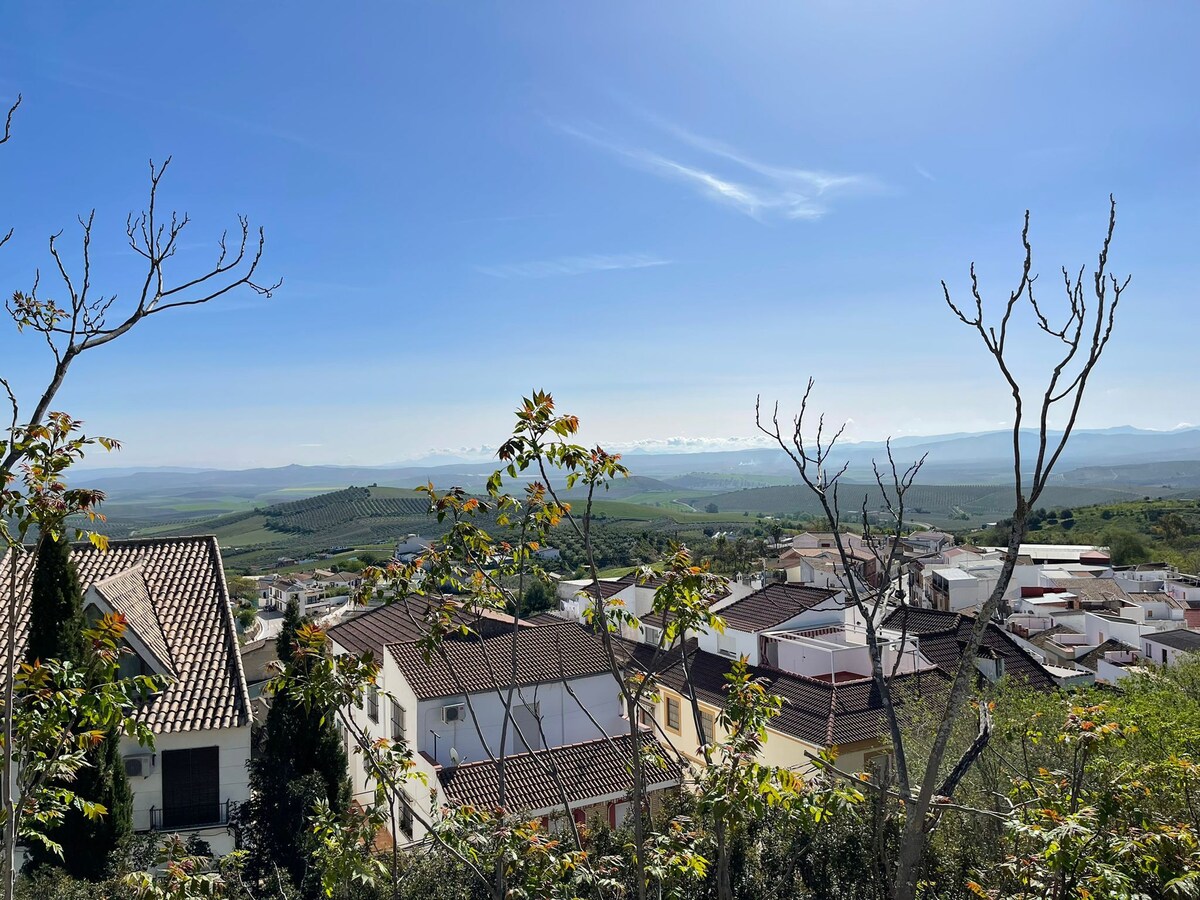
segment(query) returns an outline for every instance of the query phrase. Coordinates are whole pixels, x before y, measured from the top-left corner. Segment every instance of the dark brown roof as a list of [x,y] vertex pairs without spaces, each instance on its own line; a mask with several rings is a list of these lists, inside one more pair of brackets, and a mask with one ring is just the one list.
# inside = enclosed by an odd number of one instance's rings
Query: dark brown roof
[[[627,735],[574,744],[507,757],[505,761],[506,807],[510,810],[533,814],[545,814],[563,805],[552,773],[557,772],[567,799],[574,806],[624,796],[632,790],[633,739]],[[439,780],[451,802],[493,808],[500,806],[498,763],[486,760],[443,769],[439,774]],[[647,766],[646,778],[649,790],[658,790],[680,784],[681,770],[679,763],[667,761],[665,770]],[[661,759],[668,760],[670,755],[651,736],[642,734],[642,751],[656,749]]]
[[1082,656],[1075,659],[1075,665],[1096,673],[1099,662],[1107,652],[1124,652],[1135,651],[1136,648],[1117,640],[1109,638]]
[[[885,628],[904,630],[917,636],[920,654],[949,673],[955,673],[963,651],[969,640],[974,618],[966,615],[935,610],[905,607],[894,611],[882,622]],[[1056,688],[1056,682],[1041,663],[1007,633],[992,622],[986,626],[979,650],[1003,659],[1005,675],[1037,689],[1052,690]]]
[[631,582],[619,580],[601,580],[590,583],[579,592],[585,594],[595,599],[598,592],[601,599],[606,599],[624,590],[629,587]]
[[[860,678],[852,682],[836,684],[752,665],[748,669],[752,678],[760,679],[769,693],[783,697],[785,701],[779,715],[771,719],[768,728],[817,746],[842,745],[881,738],[887,731],[883,701],[871,678]],[[688,643],[688,672],[697,698],[718,707],[724,707],[728,682],[725,676],[732,670],[733,660],[698,649],[693,641]],[[926,704],[944,702],[948,676],[937,668],[899,675],[891,679],[893,703],[902,709],[906,702]],[[671,664],[659,671],[658,682],[685,696],[691,696],[680,653],[676,650]]]
[[1146,634],[1142,635],[1143,640],[1152,642],[1172,648],[1184,651],[1193,652],[1200,650],[1200,632],[1184,628]]
[[[427,661],[424,647],[414,641],[391,644],[387,648],[419,700],[491,691],[510,684],[530,685],[571,678],[605,674],[611,671],[599,637],[575,621],[562,619],[556,622],[520,627],[514,636],[511,626],[491,632],[446,638]],[[512,665],[515,640],[516,669]]]
[[[426,598],[413,596],[404,598],[355,616],[330,628],[328,633],[342,648],[357,654],[370,651],[379,659],[388,645],[416,641],[429,632],[428,618],[432,605]],[[454,622],[472,627],[476,632],[489,632],[504,626],[494,618],[481,619],[479,615],[458,607],[454,615]]]
[[745,632],[755,632],[774,627],[816,606],[839,593],[838,590],[807,587],[796,584],[773,583],[738,600],[718,611],[718,615],[724,620],[728,628]]
[[1050,627],[1030,636],[1028,639],[1034,645],[1042,649],[1047,649],[1046,644],[1050,643],[1053,638],[1060,634],[1079,634],[1075,630],[1061,624]]
[[[131,570],[138,568],[177,675],[162,692],[141,708],[137,716],[157,734],[249,725],[249,702],[218,544],[214,536],[151,539],[111,541],[105,553],[88,544],[73,544],[71,554],[83,589],[106,583],[103,593],[120,594],[119,584],[130,588]],[[29,606],[27,593],[19,602],[17,654],[22,655],[28,634]],[[144,643],[149,641],[150,622],[133,623]],[[20,565],[21,576],[31,568],[33,556],[24,552]],[[7,602],[0,604],[0,630],[7,625]],[[138,609],[139,618],[149,613]],[[7,592],[7,578],[1,590]]]

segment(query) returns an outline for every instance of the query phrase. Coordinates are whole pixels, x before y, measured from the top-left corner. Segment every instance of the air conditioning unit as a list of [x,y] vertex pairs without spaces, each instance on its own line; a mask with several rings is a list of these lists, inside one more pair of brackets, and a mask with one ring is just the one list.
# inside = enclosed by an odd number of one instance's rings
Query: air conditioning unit
[[447,705],[442,707],[442,719],[443,723],[448,724],[459,722],[465,720],[465,704],[461,703]]
[[144,778],[148,777],[152,774],[154,766],[154,757],[151,753],[124,757],[123,762],[126,776],[130,778]]

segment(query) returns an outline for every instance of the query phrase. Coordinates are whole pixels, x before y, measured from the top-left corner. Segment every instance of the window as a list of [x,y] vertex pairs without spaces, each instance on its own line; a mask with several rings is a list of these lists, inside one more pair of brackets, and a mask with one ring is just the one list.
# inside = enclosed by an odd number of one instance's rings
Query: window
[[701,729],[704,743],[709,744],[713,742],[713,738],[714,716],[712,712],[701,711],[700,718]]
[[413,835],[414,816],[411,804],[411,798],[407,791],[401,790],[401,808],[400,827],[404,834],[411,838]]
[[121,655],[119,662],[118,678],[123,679],[156,674],[134,650],[126,642],[122,642],[122,649],[130,651]]
[[164,830],[219,823],[221,819],[219,772],[219,747],[213,746],[165,751],[161,754],[162,768],[163,808],[161,826]]
[[406,722],[405,709],[394,700],[390,700],[390,736],[393,741],[404,741],[406,738]]
[[737,648],[737,640],[733,635],[727,634],[719,634],[717,640],[717,651],[720,655],[735,659],[738,657]]
[[680,700],[668,696],[665,701],[666,705],[666,724],[668,728],[676,732],[680,732]]
[[378,723],[379,719],[379,690],[377,685],[373,684],[368,686],[367,709],[368,715],[371,721]]
[[660,643],[663,632],[661,628],[647,625],[643,625],[642,628],[645,643],[656,646]]
[[1167,650],[1164,646],[1161,650],[1162,663],[1165,665],[1167,662]]

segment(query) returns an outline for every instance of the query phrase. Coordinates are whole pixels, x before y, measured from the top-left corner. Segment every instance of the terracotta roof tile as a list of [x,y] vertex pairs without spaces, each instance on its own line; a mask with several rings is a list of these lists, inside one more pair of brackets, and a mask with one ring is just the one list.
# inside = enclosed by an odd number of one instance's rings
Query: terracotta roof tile
[[[198,536],[111,541],[105,553],[88,544],[74,544],[70,553],[84,590],[139,568],[178,677],[139,711],[138,717],[157,734],[249,725],[249,701],[219,548],[215,536]],[[29,605],[27,593],[18,603],[18,656],[22,653],[28,635]],[[22,575],[31,569],[33,556],[25,552],[18,564]],[[0,604],[0,630],[7,626],[7,603]],[[117,581],[104,589],[117,592]],[[7,592],[7,580],[0,590]]]
[[779,625],[838,594],[837,590],[801,586],[796,584],[772,583],[738,600],[719,610],[719,614],[728,628],[746,632],[756,632]]
[[[514,635],[511,627],[462,637],[449,637],[442,642],[440,652],[434,652],[427,661],[424,649],[414,641],[389,645],[387,649],[419,700],[495,690],[498,685],[529,685],[570,678],[604,674],[611,671],[599,637],[572,619],[555,622],[522,627]],[[514,640],[516,652],[515,671],[513,665]]]
[[[955,672],[974,623],[974,618],[966,615],[936,610],[910,607],[893,610],[884,620],[882,627],[906,631],[917,636],[920,652],[933,663],[951,674]],[[1043,690],[1055,690],[1057,684],[1041,663],[1007,633],[992,622],[986,626],[980,647],[980,651],[989,651],[1004,660],[1004,672],[1007,677],[1023,681],[1030,687]]]
[[139,563],[124,571],[92,584],[91,589],[97,592],[112,610],[126,617],[128,630],[137,636],[153,656],[161,668],[174,677],[178,675],[173,663],[172,656],[160,621]]
[[[557,772],[567,798],[573,806],[625,795],[632,790],[632,738],[626,734],[609,739],[602,739],[507,757],[505,761],[506,805],[508,809],[531,814],[545,814],[563,805],[552,774]],[[444,769],[438,774],[441,785],[452,802],[487,807],[499,807],[497,763],[487,760]],[[666,769],[646,768],[648,790],[656,790],[679,785],[682,767],[676,762],[667,762]],[[671,756],[651,736],[643,734],[641,740],[644,749],[657,749],[660,757],[667,761]]]

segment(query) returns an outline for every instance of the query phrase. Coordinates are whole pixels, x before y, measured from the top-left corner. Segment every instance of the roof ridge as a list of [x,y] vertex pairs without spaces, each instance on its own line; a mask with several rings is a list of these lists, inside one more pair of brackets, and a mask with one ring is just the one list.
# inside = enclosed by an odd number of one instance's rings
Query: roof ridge
[[[137,572],[141,576],[144,565],[144,556],[128,567],[105,578],[98,581],[93,582],[92,586],[98,589],[119,579],[127,577],[130,573]],[[144,583],[144,574],[142,577]]]
[[223,610],[223,621],[226,627],[227,636],[231,642],[235,683],[241,687],[238,698],[241,708],[239,712],[239,724],[246,724],[241,719],[249,720],[251,705],[241,652],[238,640],[218,538],[214,535],[202,536],[208,544],[217,578],[218,587]]

